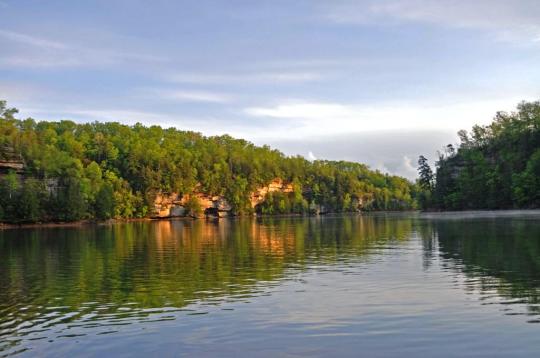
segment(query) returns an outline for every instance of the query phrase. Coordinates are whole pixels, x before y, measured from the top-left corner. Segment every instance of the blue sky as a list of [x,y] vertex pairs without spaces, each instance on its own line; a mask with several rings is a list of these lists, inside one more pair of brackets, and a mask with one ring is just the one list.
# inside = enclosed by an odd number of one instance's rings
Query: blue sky
[[342,159],[364,162],[372,167],[414,178],[417,155],[424,154],[434,160],[436,149],[456,140],[455,131],[488,122],[497,110],[512,110],[520,100],[534,100],[540,98],[540,2],[533,0],[376,0],[169,1],[108,0],[104,1],[42,1],[0,0],[0,97],[21,110],[21,116],[52,120],[143,122],[199,131],[209,135],[228,133],[261,144],[270,144],[288,154],[300,154],[309,158]]

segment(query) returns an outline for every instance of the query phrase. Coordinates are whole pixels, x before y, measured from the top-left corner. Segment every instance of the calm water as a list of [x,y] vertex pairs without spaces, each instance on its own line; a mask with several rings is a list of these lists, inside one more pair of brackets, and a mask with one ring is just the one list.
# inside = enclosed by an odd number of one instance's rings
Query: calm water
[[168,221],[54,229],[11,230],[0,232],[0,355],[88,357],[101,356],[278,356],[487,356],[540,356],[540,278],[540,212],[509,212],[469,214],[406,214],[312,218],[248,219],[215,222]]

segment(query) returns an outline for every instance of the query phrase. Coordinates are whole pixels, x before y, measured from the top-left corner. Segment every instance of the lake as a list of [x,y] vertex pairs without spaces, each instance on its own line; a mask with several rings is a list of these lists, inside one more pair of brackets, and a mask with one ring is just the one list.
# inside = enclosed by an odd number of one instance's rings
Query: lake
[[249,218],[216,221],[186,220],[125,223],[67,228],[16,229],[0,231],[0,356],[44,357],[223,356],[271,357],[276,356],[486,356],[540,356],[540,213],[535,211],[431,214],[408,213],[343,216],[272,218]]

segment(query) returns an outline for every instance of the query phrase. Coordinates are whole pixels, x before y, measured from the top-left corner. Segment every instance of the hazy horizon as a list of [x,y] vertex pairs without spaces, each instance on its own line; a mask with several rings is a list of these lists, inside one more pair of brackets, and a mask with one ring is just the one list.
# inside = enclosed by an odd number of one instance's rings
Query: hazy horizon
[[340,1],[213,1],[193,2],[155,1],[151,9],[140,1],[96,1],[89,4],[60,1],[41,2],[0,0],[3,22],[0,26],[0,98],[20,109],[20,116],[39,120],[114,121],[130,124],[138,122],[201,132],[206,135],[228,134],[260,144],[268,144],[290,155],[299,154],[309,158],[358,161],[378,169],[413,179],[418,155],[425,154],[433,163],[436,151],[446,144],[457,142],[457,130],[489,123],[498,110],[511,111],[521,100],[534,100],[540,98],[540,3],[531,0],[511,1],[430,1],[426,0]]

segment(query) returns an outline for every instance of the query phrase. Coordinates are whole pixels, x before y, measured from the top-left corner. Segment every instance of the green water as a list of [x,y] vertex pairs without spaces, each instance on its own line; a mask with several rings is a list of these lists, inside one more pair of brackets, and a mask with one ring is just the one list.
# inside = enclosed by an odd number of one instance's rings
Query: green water
[[308,218],[281,218],[204,221],[165,221],[65,228],[7,230],[0,232],[0,355],[43,356],[244,356],[419,356],[532,356],[540,354],[540,315],[540,212],[521,212],[446,214],[401,214]]

